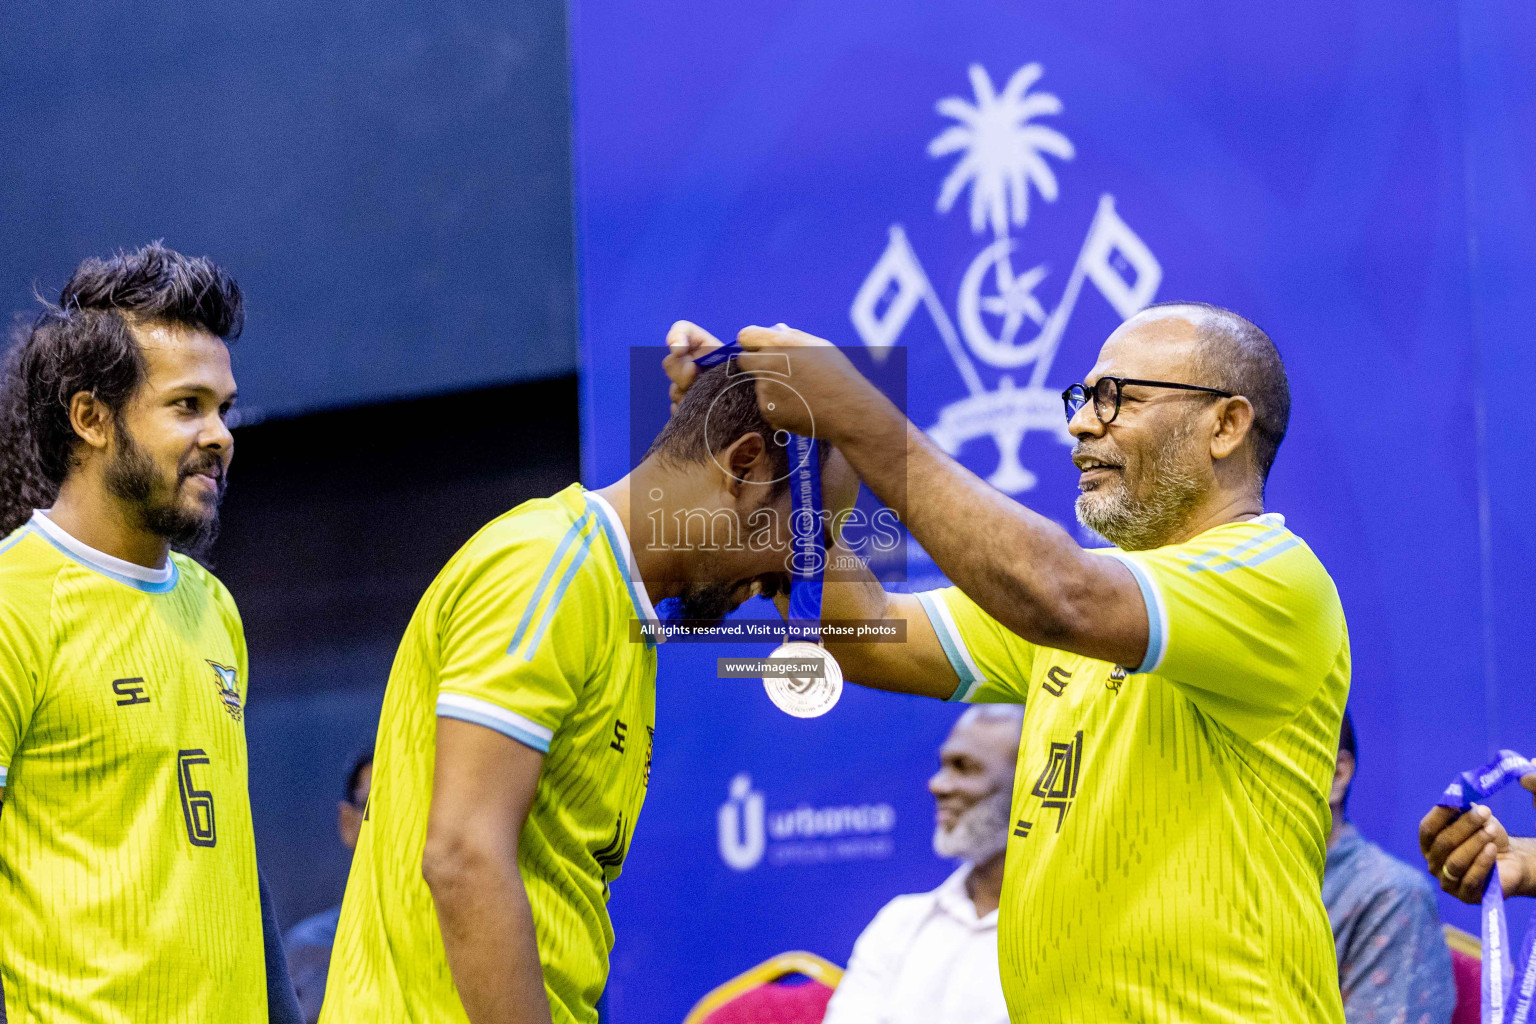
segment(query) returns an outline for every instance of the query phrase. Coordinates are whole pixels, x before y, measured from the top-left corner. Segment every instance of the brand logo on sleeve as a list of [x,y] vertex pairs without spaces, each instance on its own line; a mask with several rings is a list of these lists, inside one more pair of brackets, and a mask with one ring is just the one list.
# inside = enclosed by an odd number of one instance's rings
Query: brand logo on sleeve
[[1061,697],[1072,676],[1071,671],[1059,666],[1052,666],[1049,670],[1041,688],[1053,696]]
[[238,672],[236,668],[225,666],[211,660],[206,660],[213,670],[220,698],[227,711],[237,723],[243,720],[243,705],[237,688]]

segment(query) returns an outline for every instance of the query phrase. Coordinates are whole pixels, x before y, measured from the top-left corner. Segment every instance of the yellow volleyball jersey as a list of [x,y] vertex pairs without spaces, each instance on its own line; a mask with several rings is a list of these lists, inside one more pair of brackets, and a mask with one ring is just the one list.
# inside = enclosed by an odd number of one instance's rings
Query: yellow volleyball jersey
[[243,723],[248,661],[238,611],[224,586],[192,560],[174,554],[164,570],[149,570],[92,550],[39,513],[0,544],[0,848],[0,983],[9,1024],[198,1024],[267,1021],[265,963]]
[[450,560],[417,606],[390,673],[377,739],[372,789],[343,904],[321,1020],[330,1024],[467,1021],[450,972],[432,899],[421,874],[433,780],[436,719],[441,716],[480,724],[546,754],[536,795],[519,843],[519,868],[530,901],[554,1024],[594,1024],[614,938],[606,906],[609,885],[620,872],[648,784],[653,741],[656,656],[652,644],[631,642],[630,620],[655,618],[621,524],[603,498],[574,485],[551,498],[531,501],[489,523]]
[[1143,552],[1105,551],[1131,568],[1145,599],[1151,633],[1144,663],[1130,669],[1030,644],[1007,631],[955,588],[919,595],[961,681],[956,700],[1025,704],[999,925],[999,948],[1004,991],[1013,1020],[1140,1024],[1342,1024],[1334,943],[1320,894],[1330,816],[1328,797],[1351,668],[1346,624],[1334,583],[1310,549],[1274,514],[1217,527],[1186,543]]

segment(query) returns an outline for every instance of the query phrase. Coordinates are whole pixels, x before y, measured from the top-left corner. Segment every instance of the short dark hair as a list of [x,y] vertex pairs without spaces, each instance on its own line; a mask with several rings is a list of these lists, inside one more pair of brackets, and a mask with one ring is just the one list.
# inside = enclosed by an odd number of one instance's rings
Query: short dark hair
[[374,756],[374,746],[371,743],[357,752],[351,760],[346,779],[346,785],[343,798],[346,802],[357,806],[356,797],[362,773],[373,764]]
[[1253,451],[1261,482],[1266,480],[1288,428],[1291,400],[1287,376],[1282,359],[1270,336],[1250,320],[1228,309],[1205,302],[1185,301],[1156,303],[1146,309],[1192,307],[1207,314],[1196,325],[1199,348],[1198,365],[1204,379],[1194,382],[1210,385],[1247,398],[1254,408]]
[[[775,499],[789,487],[790,456],[788,447],[775,439],[776,431],[763,416],[757,402],[756,389],[738,368],[734,359],[699,373],[671,418],[653,441],[646,453],[674,463],[701,462],[711,458],[748,433],[758,433],[763,439],[775,483],[770,492]],[[818,445],[820,464],[824,467],[832,449],[829,444]]]
[[0,535],[10,532],[30,516],[32,508],[49,506],[73,464],[78,439],[70,421],[70,402],[75,393],[90,392],[116,415],[141,385],[145,370],[143,355],[129,328],[138,323],[175,324],[206,331],[228,341],[238,338],[243,326],[243,297],[232,275],[205,257],[186,257],[156,241],[133,252],[122,251],[107,259],[89,258],[80,263],[54,304],[46,303],[29,325],[17,327],[0,382]]
[[[1349,752],[1354,763],[1356,776],[1358,772],[1359,762],[1355,730],[1349,710],[1346,708],[1342,718],[1339,743],[1339,752]],[[1355,776],[1351,776],[1351,785],[1347,787],[1340,805],[1346,807]]]

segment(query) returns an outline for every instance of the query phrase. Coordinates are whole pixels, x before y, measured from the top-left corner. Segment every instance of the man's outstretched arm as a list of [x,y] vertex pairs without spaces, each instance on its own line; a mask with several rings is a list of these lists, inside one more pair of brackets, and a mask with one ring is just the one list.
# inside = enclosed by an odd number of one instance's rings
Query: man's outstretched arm
[[[960,683],[919,600],[914,595],[888,593],[858,557],[841,543],[829,543],[827,552],[830,570],[823,588],[822,614],[823,620],[904,620],[906,641],[899,643],[876,643],[827,640],[824,645],[837,660],[847,680],[871,688],[949,700]],[[666,336],[669,352],[662,365],[671,383],[669,395],[674,410],[698,374],[693,360],[722,345],[711,333],[688,321],[677,321]],[[781,594],[777,600],[781,613],[787,613],[787,597]]]
[[422,870],[436,907],[453,980],[471,1024],[551,1024],[531,907],[517,863],[519,837],[534,799],[543,762],[543,754],[491,729],[459,720],[438,717],[433,791]]
[[[902,515],[905,525],[948,577],[986,612],[1013,633],[1029,641],[1126,666],[1139,666],[1147,651],[1149,622],[1142,594],[1130,570],[1115,560],[1088,553],[1061,527],[1000,493],[939,449],[829,343],[798,331],[746,328],[737,338],[745,348],[766,350],[765,354],[744,353],[737,361],[740,368],[782,371],[786,357],[793,359],[789,376],[801,401],[776,402],[778,411],[815,409],[815,433],[836,446],[875,495]],[[720,343],[697,325],[681,321],[669,333],[665,369],[671,381],[671,398],[676,403],[695,377],[692,360]],[[789,430],[808,430],[812,424],[775,422]]]
[[[902,417],[864,431],[841,449],[873,493],[888,503],[906,498],[904,521],[914,537],[959,588],[1002,625],[1031,642],[1126,666],[1139,666],[1148,648],[1148,619],[1143,596],[1130,570],[1118,561],[1089,553],[1057,524],[1001,493],[938,448],[923,432]],[[902,452],[891,451],[891,435],[903,438]]]
[[[827,550],[831,564],[843,567],[830,574],[823,588],[822,615],[824,620],[880,620],[905,622],[905,641],[898,643],[824,640],[824,645],[838,662],[847,680],[866,687],[948,700],[956,691],[960,681],[916,595],[889,593],[847,548],[838,543]],[[781,612],[788,604],[781,598]]]

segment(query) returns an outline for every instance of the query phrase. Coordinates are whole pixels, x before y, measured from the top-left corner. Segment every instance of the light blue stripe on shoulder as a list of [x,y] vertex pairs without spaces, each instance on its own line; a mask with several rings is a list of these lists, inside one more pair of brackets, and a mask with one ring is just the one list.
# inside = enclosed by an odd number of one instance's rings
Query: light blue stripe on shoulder
[[15,530],[2,541],[0,541],[0,554],[16,546],[33,529],[29,521]]
[[960,680],[955,692],[947,699],[950,703],[967,701],[979,680],[972,671],[959,646],[958,638],[953,636],[945,620],[947,616],[935,605],[939,599],[927,592],[919,592],[917,596],[951,665]]
[[1188,571],[1195,572],[1212,570],[1224,572],[1244,564],[1242,557],[1258,546],[1281,535],[1285,530],[1283,525],[1271,527],[1265,531],[1225,551],[1209,549],[1188,565]]
[[524,661],[531,661],[544,634],[562,598],[570,583],[583,564],[589,552],[593,532],[582,533],[580,545],[573,555],[552,596],[546,605],[545,611],[525,650]]
[[1237,560],[1268,541],[1279,536],[1286,531],[1282,524],[1272,526],[1255,536],[1235,546],[1224,553],[1229,558]]
[[[592,500],[588,497],[587,502],[592,514],[596,516],[607,540],[613,558],[623,579],[630,597],[637,619],[646,619],[645,607],[641,601],[624,555],[625,548],[616,535],[606,515],[594,506]],[[652,635],[645,634],[645,642],[652,647],[656,646],[656,640]]]
[[1167,622],[1161,597],[1149,575],[1137,562],[1135,558],[1117,550],[1104,552],[1127,567],[1131,572],[1143,597],[1148,623],[1148,639],[1146,652],[1141,664],[1127,670],[1134,674],[1153,673],[1160,665],[1167,648]]
[[0,787],[5,786],[8,773],[8,766],[0,766]]
[[554,554],[538,582],[520,620],[507,650],[508,655],[516,649],[524,636],[549,582],[554,575],[568,549],[585,528],[593,513],[589,512],[570,526],[560,542]]
[[493,716],[473,709],[460,706],[447,706],[439,704],[436,710],[437,716],[463,721],[491,729],[541,753],[548,753],[550,741]]
[[1292,534],[1265,551],[1249,559],[1245,564],[1250,567],[1259,565],[1287,551],[1300,545],[1300,539]]
[[[1300,540],[1283,527],[1279,526],[1227,552],[1209,551],[1187,567],[1190,572],[1212,571],[1226,573],[1241,568],[1257,566],[1282,553],[1299,545]],[[1255,552],[1258,547],[1270,541],[1276,541],[1269,548]]]
[[179,580],[180,571],[174,559],[170,559],[171,571],[170,576],[162,582],[150,582],[133,578],[110,570],[105,567],[84,561],[74,553],[40,530],[32,530],[34,534],[48,543],[72,562],[88,570],[145,593],[158,594],[170,592],[175,588]]

